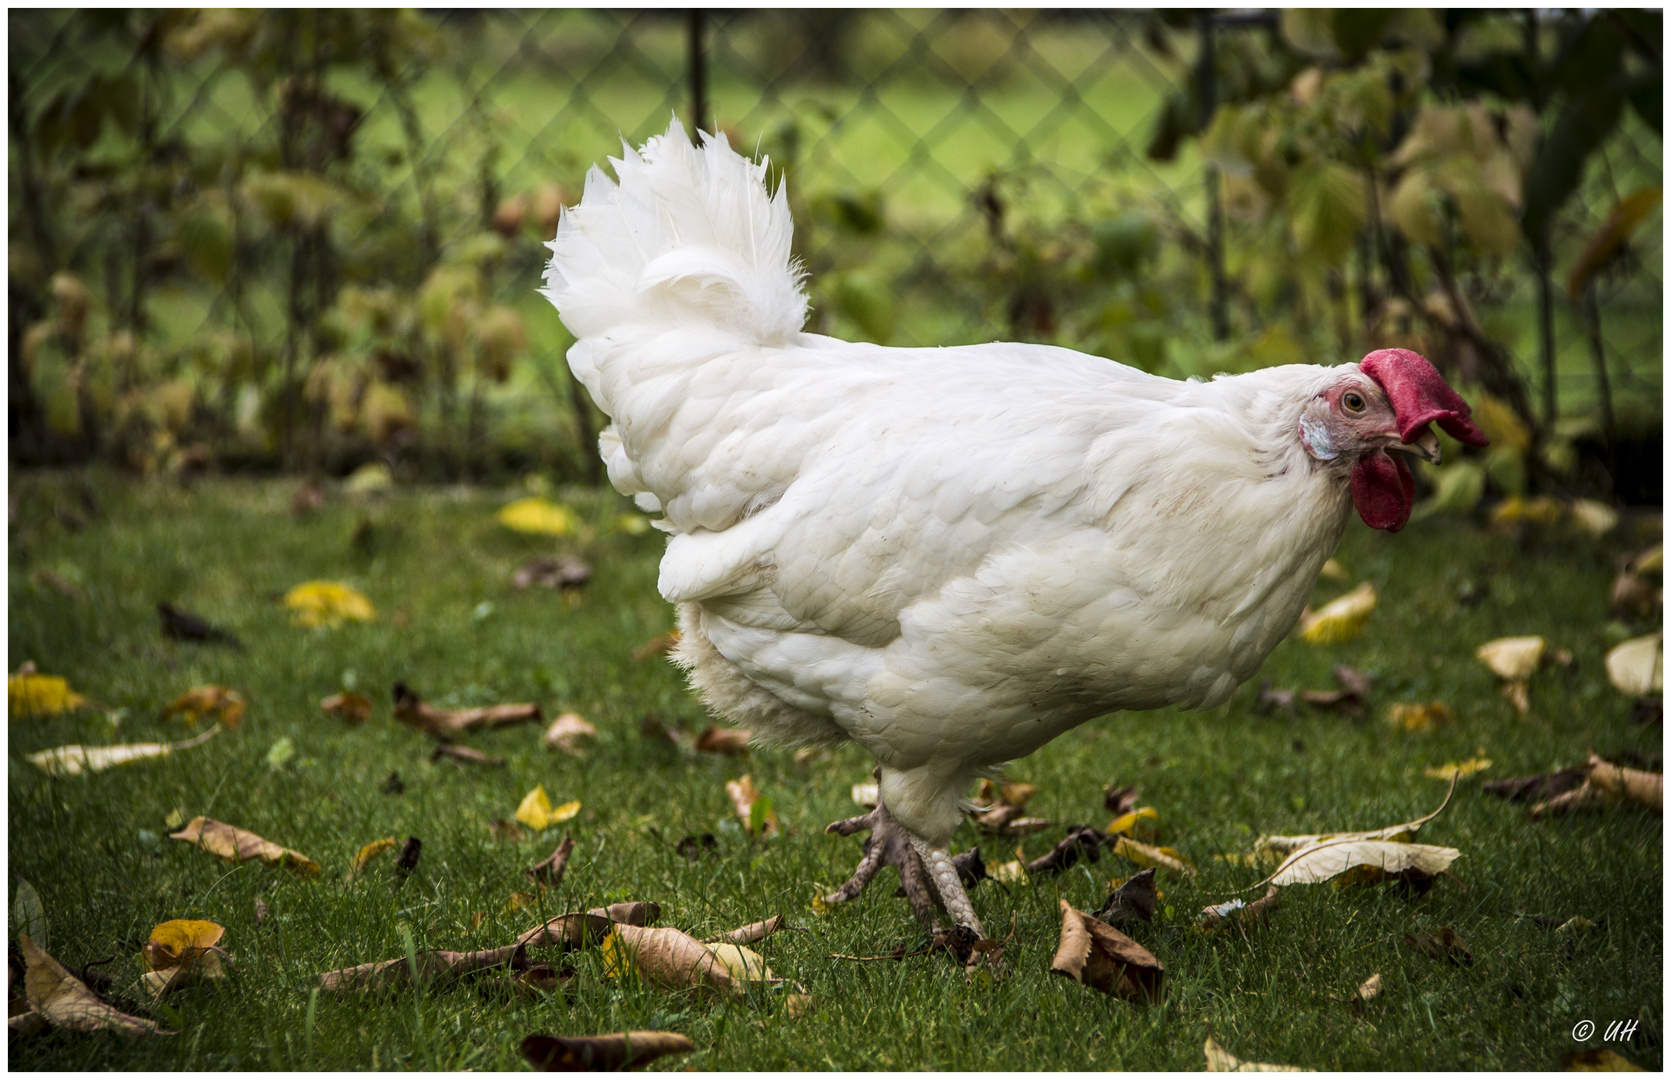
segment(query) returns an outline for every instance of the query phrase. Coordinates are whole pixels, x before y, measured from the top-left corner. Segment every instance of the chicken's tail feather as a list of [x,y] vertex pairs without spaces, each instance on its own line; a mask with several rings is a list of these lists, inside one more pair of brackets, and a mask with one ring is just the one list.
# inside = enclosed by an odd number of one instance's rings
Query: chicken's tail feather
[[[753,162],[731,150],[724,136],[702,133],[702,148],[693,146],[676,117],[665,134],[650,138],[638,153],[623,144],[623,158],[611,160],[620,182],[612,181],[596,166],[589,172],[580,204],[563,212],[542,290],[582,344],[594,336],[629,328],[716,331],[759,345],[787,344],[802,329],[807,309],[800,268],[791,255],[792,223],[783,184],[771,195],[766,189],[766,161]],[[584,382],[595,383],[583,369],[592,350],[582,347],[569,358]]]

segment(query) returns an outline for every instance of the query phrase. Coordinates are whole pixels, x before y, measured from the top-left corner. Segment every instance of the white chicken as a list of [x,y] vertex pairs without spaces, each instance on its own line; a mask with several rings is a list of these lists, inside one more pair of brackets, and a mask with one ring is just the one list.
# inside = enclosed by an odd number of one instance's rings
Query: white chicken
[[764,165],[737,155],[720,135],[694,147],[678,124],[613,163],[619,184],[592,168],[580,204],[562,215],[543,290],[576,338],[567,361],[612,423],[599,439],[610,480],[672,534],[660,567],[659,592],[678,608],[678,660],[710,708],[772,742],[803,745],[855,740],[877,759],[880,797],[866,859],[832,901],[857,896],[902,828],[951,918],[981,932],[947,849],[971,782],[1093,717],[1117,710],[1212,707],[1224,701],[1292,628],[1354,505],[1368,525],[1396,531],[1407,521],[1414,487],[1400,450],[1438,460],[1432,421],[1463,442],[1484,444],[1464,402],[1416,353],[1388,349],[1339,367],[1291,365],[1205,381],[1178,382],[1063,348],[1020,343],[905,350],[802,333],[807,309],[783,187],[768,195]]

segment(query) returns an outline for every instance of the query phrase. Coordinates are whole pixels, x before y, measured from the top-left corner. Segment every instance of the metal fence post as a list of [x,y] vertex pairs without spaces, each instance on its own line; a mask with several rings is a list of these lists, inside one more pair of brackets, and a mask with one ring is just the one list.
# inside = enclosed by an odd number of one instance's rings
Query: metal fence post
[[[1210,281],[1210,314],[1214,339],[1222,341],[1228,337],[1224,272],[1223,267],[1223,225],[1219,171],[1215,165],[1208,163],[1203,166],[1207,205],[1207,252]],[[1198,73],[1201,108],[1200,129],[1204,132],[1211,122],[1216,109],[1216,67],[1214,33],[1214,15],[1210,12],[1202,12],[1199,19],[1200,53],[1198,61]]]
[[693,140],[702,128],[707,111],[706,61],[704,43],[705,9],[695,8],[689,11],[688,34],[688,69],[692,107],[691,127]]

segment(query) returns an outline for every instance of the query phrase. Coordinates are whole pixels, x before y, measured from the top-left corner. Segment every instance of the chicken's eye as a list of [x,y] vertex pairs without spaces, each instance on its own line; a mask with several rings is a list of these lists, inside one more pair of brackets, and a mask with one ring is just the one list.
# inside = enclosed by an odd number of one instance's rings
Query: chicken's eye
[[1361,394],[1354,392],[1348,392],[1343,396],[1342,401],[1346,409],[1350,412],[1357,413],[1361,412],[1365,409],[1366,405],[1365,401]]

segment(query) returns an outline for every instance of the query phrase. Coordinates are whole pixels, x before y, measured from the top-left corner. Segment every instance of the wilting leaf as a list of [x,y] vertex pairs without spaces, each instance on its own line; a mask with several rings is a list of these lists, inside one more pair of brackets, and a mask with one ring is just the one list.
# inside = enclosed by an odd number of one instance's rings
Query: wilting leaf
[[659,1031],[632,1031],[619,1034],[588,1036],[553,1036],[541,1034],[528,1035],[520,1044],[519,1053],[538,1071],[609,1071],[636,1068],[663,1056],[688,1053],[695,1049],[691,1040],[682,1034]]
[[1626,569],[1619,572],[1614,581],[1609,600],[1609,613],[1618,618],[1647,619],[1661,606],[1662,600],[1661,590],[1650,583],[1644,578]]
[[739,779],[727,781],[725,787],[737,815],[752,836],[778,830],[781,826],[769,800],[764,798],[756,789],[750,776],[746,774]]
[[515,588],[524,589],[536,585],[566,591],[584,586],[592,575],[592,568],[582,560],[573,556],[552,557],[548,556],[537,556],[524,564],[514,572],[512,580]]
[[652,984],[665,989],[709,988],[730,996],[739,996],[744,986],[734,979],[728,968],[704,945],[677,929],[641,927],[616,924],[603,946],[605,973],[611,977],[620,977],[630,972],[636,972]]
[[468,732],[482,728],[494,728],[529,722],[537,722],[542,716],[538,703],[520,703],[459,709],[443,709],[427,704],[403,683],[398,681],[393,684],[394,715],[397,721],[421,731],[443,742],[451,742]]
[[565,833],[562,840],[552,854],[539,863],[525,871],[525,876],[534,884],[556,889],[560,884],[575,843],[569,834]]
[[170,834],[170,838],[192,844],[222,859],[235,862],[257,859],[271,866],[280,867],[299,877],[310,878],[320,873],[318,864],[301,853],[270,842],[255,834],[200,815],[192,819],[182,831]]
[[549,747],[577,757],[585,757],[577,741],[583,738],[596,738],[597,729],[578,714],[570,712],[559,715],[548,728],[544,737],[545,744]]
[[748,744],[752,734],[749,730],[721,728],[710,726],[696,740],[695,747],[696,751],[742,756],[748,754]]
[[777,915],[768,919],[746,925],[709,939],[706,944],[728,942],[739,945],[745,945],[760,941],[783,928],[786,922],[784,915]]
[[1213,930],[1227,925],[1233,920],[1244,924],[1268,918],[1268,913],[1280,905],[1280,896],[1276,885],[1271,885],[1262,899],[1249,904],[1239,899],[1235,899],[1216,905],[1209,905],[1202,909],[1200,924],[1204,929]]
[[164,718],[179,714],[190,724],[195,725],[201,718],[211,716],[229,728],[237,728],[245,711],[245,701],[237,692],[221,686],[210,685],[197,687],[179,696],[165,707],[162,714]]
[[1546,641],[1540,636],[1526,636],[1496,639],[1479,646],[1474,655],[1500,678],[1507,680],[1525,680],[1537,670],[1546,648]]
[[370,622],[376,618],[375,608],[364,595],[345,583],[329,581],[309,581],[291,588],[281,599],[281,603],[292,610],[294,625],[306,628],[339,625],[346,621]]
[[1639,698],[1659,694],[1663,689],[1662,633],[1655,633],[1624,642],[1613,649],[1606,655],[1606,666],[1610,680],[1617,689],[1630,696]]
[[536,496],[531,496],[506,504],[496,515],[500,524],[515,531],[527,534],[563,537],[574,531],[578,522],[575,513],[567,507]]
[[215,923],[201,920],[173,920],[154,927],[141,953],[141,961],[146,970],[142,979],[143,987],[155,998],[175,987],[188,983],[223,979],[226,973],[217,944],[224,934],[224,928]]
[[1134,1000],[1158,1001],[1163,991],[1164,966],[1147,950],[1101,920],[1074,908],[1064,898],[1060,903],[1062,922],[1059,944],[1050,969],[1053,974],[1058,974],[1117,997]]
[[377,855],[395,846],[397,839],[391,836],[379,839],[362,846],[355,856],[349,869],[344,878],[345,883],[353,881]]
[[1280,886],[1317,883],[1330,880],[1354,870],[1371,872],[1354,874],[1352,881],[1375,881],[1387,876],[1411,874],[1430,877],[1444,871],[1462,853],[1450,848],[1385,840],[1362,840],[1338,839],[1303,848],[1289,856],[1266,882]]
[[86,698],[70,690],[66,678],[37,674],[31,670],[8,676],[9,715],[12,719],[57,715],[83,706],[88,703]]
[[77,775],[83,772],[98,772],[118,765],[164,757],[175,751],[191,748],[203,744],[220,732],[221,726],[217,725],[191,739],[176,743],[153,743],[121,744],[89,747],[73,744],[36,752],[26,755],[27,760],[47,773],[57,776]]
[[1193,864],[1174,849],[1167,847],[1146,845],[1127,836],[1118,836],[1111,847],[1114,853],[1140,866],[1154,867],[1194,877],[1197,872]]
[[1364,582],[1354,589],[1331,602],[1316,612],[1301,616],[1301,637],[1310,644],[1327,646],[1343,643],[1357,637],[1363,630],[1378,601],[1377,592],[1372,582]]
[[515,819],[538,831],[569,820],[578,814],[581,808],[581,801],[573,800],[553,808],[542,784],[537,786],[524,797],[515,814]]
[[1490,759],[1476,757],[1460,763],[1449,762],[1441,766],[1424,768],[1424,775],[1430,778],[1442,780],[1452,780],[1472,776],[1489,768],[1492,763]]
[[1140,920],[1146,922],[1152,921],[1160,899],[1155,883],[1156,868],[1150,867],[1142,870],[1116,885],[1101,907],[1094,916],[1116,927]]
[[374,706],[372,700],[367,696],[355,693],[340,693],[321,699],[320,706],[325,713],[339,718],[351,724],[360,724],[365,722],[371,717]]
[[10,910],[11,931],[14,937],[18,934],[27,934],[44,949],[49,945],[49,922],[39,893],[29,881],[19,876],[17,880],[17,887]]
[[[484,970],[506,966],[523,967],[527,965],[524,945],[519,943],[494,949],[471,952],[430,951],[416,953],[413,958],[419,977],[429,985],[442,985]],[[328,994],[356,990],[375,991],[389,990],[411,985],[413,965],[405,956],[393,959],[320,974],[320,988]]]
[[1591,752],[1589,760],[1589,782],[1608,794],[1624,798],[1662,813],[1663,774],[1615,766]]
[[1568,1053],[1561,1055],[1560,1061],[1562,1071],[1647,1071],[1610,1048],[1602,1047],[1585,1051]]
[[1450,926],[1443,926],[1435,935],[1419,928],[1414,934],[1406,933],[1403,940],[1407,946],[1437,959],[1447,960],[1458,965],[1472,965],[1474,955],[1466,944]]
[[1438,725],[1450,723],[1454,718],[1452,712],[1443,702],[1435,700],[1426,704],[1414,703],[1395,703],[1389,706],[1386,716],[1387,722],[1397,730],[1414,733],[1427,731]]
[[1212,1037],[1208,1036],[1205,1043],[1206,1071],[1227,1072],[1264,1072],[1315,1071],[1295,1066],[1267,1064],[1243,1061],[1222,1048]]
[[470,747],[446,743],[436,745],[430,756],[432,763],[444,757],[470,764],[478,764],[493,767],[504,767],[507,763],[504,759]]
[[122,1013],[102,1001],[84,984],[24,934],[18,938],[27,966],[25,985],[27,999],[33,1010],[51,1025],[74,1031],[112,1030],[129,1037],[176,1034],[160,1029],[155,1023]]

